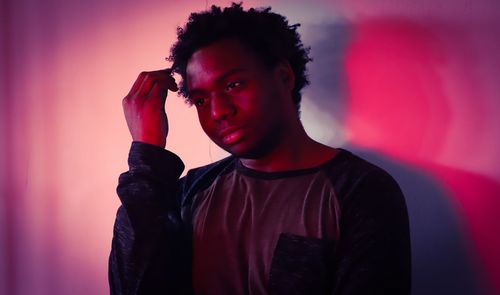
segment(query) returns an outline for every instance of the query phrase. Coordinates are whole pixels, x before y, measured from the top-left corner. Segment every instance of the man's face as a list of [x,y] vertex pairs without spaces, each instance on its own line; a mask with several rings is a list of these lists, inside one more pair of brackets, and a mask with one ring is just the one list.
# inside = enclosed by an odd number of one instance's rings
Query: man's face
[[263,156],[278,145],[289,123],[290,118],[297,114],[290,115],[290,110],[295,111],[291,97],[290,87],[284,82],[278,66],[272,69],[266,68],[254,53],[235,40],[224,40],[212,44],[195,52],[190,59],[187,66],[186,82],[189,98],[196,107],[201,125],[206,134],[219,146],[230,153],[242,158],[258,158]]

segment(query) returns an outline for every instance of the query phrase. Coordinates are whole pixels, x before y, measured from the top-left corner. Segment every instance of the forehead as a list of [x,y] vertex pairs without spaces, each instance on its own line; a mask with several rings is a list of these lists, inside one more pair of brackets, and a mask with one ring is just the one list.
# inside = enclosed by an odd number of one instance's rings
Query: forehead
[[223,40],[211,44],[196,51],[191,57],[188,62],[186,70],[187,85],[188,89],[195,85],[213,80],[235,69],[258,70],[262,70],[261,62],[255,53],[243,45],[240,41],[234,40]]

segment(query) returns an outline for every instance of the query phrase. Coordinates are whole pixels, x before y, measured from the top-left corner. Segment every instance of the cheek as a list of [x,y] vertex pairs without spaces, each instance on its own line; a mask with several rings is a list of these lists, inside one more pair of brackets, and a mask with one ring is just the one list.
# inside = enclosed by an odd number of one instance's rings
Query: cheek
[[280,90],[278,85],[271,80],[269,80],[261,87],[262,91],[260,93],[261,107],[266,110],[271,111],[275,111],[276,109],[281,107],[281,100],[285,97]]
[[280,100],[280,95],[276,91],[270,90],[265,92],[261,92],[259,95],[258,104],[249,107],[253,108],[253,110],[256,116],[260,117],[261,120],[268,121],[273,121],[281,119],[282,102]]
[[201,126],[205,133],[206,133],[211,139],[214,132],[214,125],[212,121],[208,112],[198,110],[198,118]]
[[240,97],[235,100],[238,107],[242,112],[256,116],[260,116],[271,110],[270,108],[274,108],[273,102],[273,98],[274,94],[272,90],[262,91],[266,89],[261,86],[261,87],[257,89],[253,89],[247,93]]

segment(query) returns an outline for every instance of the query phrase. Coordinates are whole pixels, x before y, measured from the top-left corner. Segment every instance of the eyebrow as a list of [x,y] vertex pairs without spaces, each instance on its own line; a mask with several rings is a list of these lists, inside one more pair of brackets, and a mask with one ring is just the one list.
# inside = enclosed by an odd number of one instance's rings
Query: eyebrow
[[[215,83],[217,84],[224,80],[228,77],[237,73],[249,71],[247,69],[243,68],[234,68],[224,73],[215,79]],[[203,90],[198,88],[193,88],[195,89],[189,90],[187,92],[187,96],[189,97],[197,93],[201,93],[205,92]]]

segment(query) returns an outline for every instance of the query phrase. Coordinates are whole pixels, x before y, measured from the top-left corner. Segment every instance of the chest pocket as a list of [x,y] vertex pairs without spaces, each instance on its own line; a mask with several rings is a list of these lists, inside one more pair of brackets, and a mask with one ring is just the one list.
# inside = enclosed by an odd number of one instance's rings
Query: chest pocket
[[270,273],[269,286],[272,294],[278,295],[321,294],[327,294],[332,287],[328,284],[331,273],[331,258],[333,254],[334,242],[323,239],[307,237],[290,234],[281,233],[273,255]]

